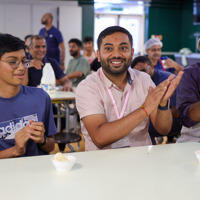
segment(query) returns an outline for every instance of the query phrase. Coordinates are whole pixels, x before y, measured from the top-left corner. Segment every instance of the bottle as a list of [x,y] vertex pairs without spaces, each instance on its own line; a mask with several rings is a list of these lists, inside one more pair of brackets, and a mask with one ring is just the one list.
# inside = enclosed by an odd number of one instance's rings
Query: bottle
[[44,67],[43,68],[43,73],[40,85],[42,89],[43,88],[47,93],[51,94],[49,93],[54,93],[55,91],[56,80],[54,71],[50,63],[46,63]]

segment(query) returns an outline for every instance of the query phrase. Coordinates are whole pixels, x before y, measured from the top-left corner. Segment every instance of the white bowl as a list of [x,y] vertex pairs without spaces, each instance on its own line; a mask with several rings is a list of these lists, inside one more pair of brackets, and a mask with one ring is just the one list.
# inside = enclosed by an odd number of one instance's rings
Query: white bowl
[[200,150],[196,150],[198,151],[195,151],[195,154],[199,162],[200,162]]
[[56,167],[57,171],[61,172],[65,172],[70,171],[74,164],[75,164],[76,160],[77,159],[73,156],[68,155],[67,158],[67,160],[65,161],[55,161],[52,157],[51,159],[54,166]]

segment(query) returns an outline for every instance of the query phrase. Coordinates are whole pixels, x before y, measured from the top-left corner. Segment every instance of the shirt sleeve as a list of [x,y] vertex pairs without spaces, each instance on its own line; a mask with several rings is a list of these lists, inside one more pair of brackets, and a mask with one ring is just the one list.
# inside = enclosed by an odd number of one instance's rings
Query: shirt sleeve
[[64,41],[62,35],[60,31],[58,29],[57,35],[56,33],[56,38],[58,42],[58,44],[62,43]]
[[190,119],[189,115],[188,114],[188,110],[191,104],[193,104],[199,101],[200,99],[199,89],[199,85],[200,81],[198,77],[200,72],[200,70],[198,71],[194,68],[190,66],[190,67],[185,68],[184,73],[182,77],[181,81],[177,89],[177,97],[176,101],[177,105],[177,109],[178,109],[181,122],[184,126],[189,127],[193,126],[198,123]]
[[56,60],[52,59],[51,60],[49,59],[52,66],[53,67],[56,78],[58,80],[64,77],[65,75],[61,68],[59,64]]

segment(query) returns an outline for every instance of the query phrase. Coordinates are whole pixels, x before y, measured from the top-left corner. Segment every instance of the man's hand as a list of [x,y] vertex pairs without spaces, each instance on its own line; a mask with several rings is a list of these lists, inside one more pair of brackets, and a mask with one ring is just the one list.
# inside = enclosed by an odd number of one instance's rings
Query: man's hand
[[161,83],[155,88],[150,87],[148,95],[143,105],[144,105],[145,109],[147,110],[148,114],[151,114],[158,106],[159,105],[163,107],[167,105],[168,99],[171,97],[179,83],[183,74],[182,70],[175,79],[174,77],[176,76],[173,74],[166,80]]
[[69,80],[68,80],[66,81],[65,81],[62,88],[61,87],[61,91],[73,91],[72,84],[73,83]]
[[176,72],[178,73],[178,72],[183,70],[185,68],[183,67],[171,59],[169,58],[165,60],[165,64],[167,67],[168,68],[175,68]]
[[35,122],[31,120],[30,123],[30,125],[26,125],[29,127],[28,131],[30,135],[30,137],[34,142],[39,143],[44,143],[44,136],[45,130],[43,122]]
[[43,65],[44,65],[42,61],[36,59],[32,59],[31,62],[30,67],[34,67],[39,70],[41,69]]
[[184,72],[182,71],[180,71],[177,76],[178,77],[174,78],[176,76],[174,75],[173,74],[169,76],[167,80],[168,80],[170,84],[169,85],[165,94],[161,100],[160,105],[164,107],[165,106],[166,106],[168,99],[172,96],[180,81]]

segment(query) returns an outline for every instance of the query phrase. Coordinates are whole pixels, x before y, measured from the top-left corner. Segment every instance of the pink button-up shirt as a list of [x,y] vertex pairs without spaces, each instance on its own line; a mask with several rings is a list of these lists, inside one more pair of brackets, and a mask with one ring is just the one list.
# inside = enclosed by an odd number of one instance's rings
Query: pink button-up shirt
[[[146,98],[150,86],[155,87],[155,85],[148,74],[132,69],[128,69],[130,75],[129,80],[126,85],[124,91],[121,90],[108,79],[104,74],[101,67],[97,72],[90,75],[84,80],[79,84],[76,90],[76,105],[81,119],[86,116],[96,114],[102,114],[106,115],[107,122],[111,122],[117,120],[116,114],[112,104],[113,104],[108,92],[107,88],[110,88],[116,103],[119,114],[120,113],[124,104],[125,99],[128,91],[131,86],[131,91],[125,111],[124,116],[129,114],[140,107],[144,102]],[[104,149],[117,148],[130,146],[133,147],[137,146],[152,145],[151,140],[148,131],[149,122],[149,118],[145,118],[136,128],[131,131],[129,135],[113,144],[105,146]],[[93,142],[84,125],[81,120],[81,130],[84,136],[85,140],[85,150],[97,150],[98,148]]]

